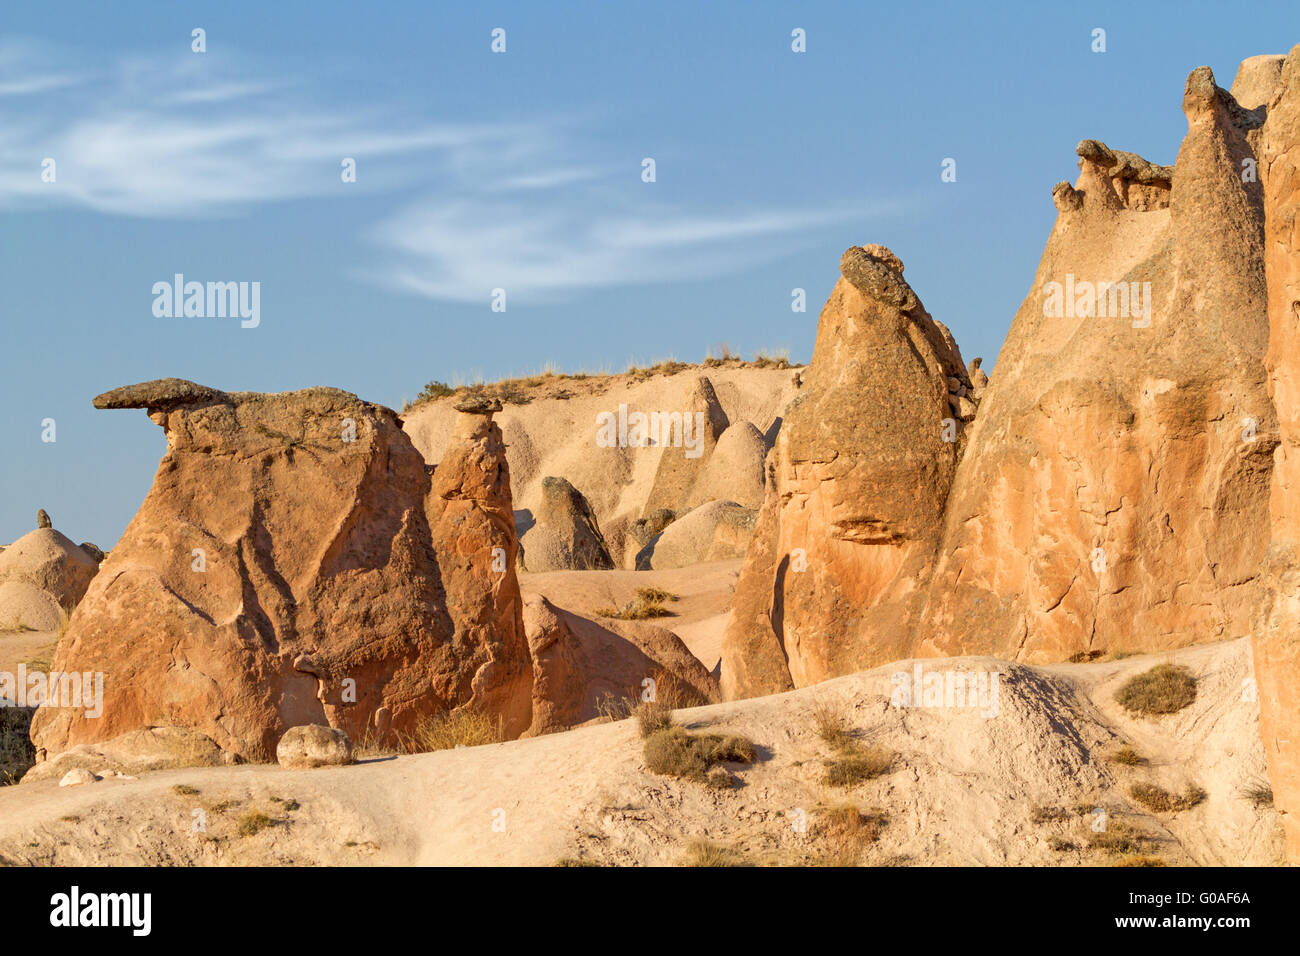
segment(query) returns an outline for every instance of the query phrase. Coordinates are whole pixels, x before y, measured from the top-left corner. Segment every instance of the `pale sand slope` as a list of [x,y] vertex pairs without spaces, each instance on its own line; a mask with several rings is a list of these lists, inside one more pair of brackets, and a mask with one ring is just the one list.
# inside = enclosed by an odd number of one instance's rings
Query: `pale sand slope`
[[0,672],[16,674],[19,663],[30,663],[34,661],[49,661],[52,657],[54,648],[57,642],[57,633],[53,631],[0,631]]
[[695,565],[685,568],[650,571],[609,570],[605,571],[560,571],[518,575],[524,600],[541,593],[555,605],[580,616],[598,621],[597,608],[621,608],[635,597],[637,589],[651,586],[664,589],[678,596],[678,601],[665,601],[664,606],[672,612],[671,616],[653,619],[649,623],[671,630],[708,669],[714,670],[720,661],[722,640],[736,583],[743,558]]
[[[1002,672],[998,717],[985,720],[972,710],[890,708],[890,673],[911,668],[899,663],[786,694],[676,712],[688,727],[746,734],[762,746],[765,758],[751,768],[736,767],[744,785],[728,792],[645,772],[634,722],[608,723],[532,740],[376,761],[345,768],[292,772],[269,766],[178,770],[60,790],[53,781],[0,789],[0,862],[12,864],[423,864],[546,865],[566,856],[619,864],[676,864],[690,839],[703,836],[765,862],[798,862],[815,852],[819,807],[845,801],[886,810],[891,820],[864,863],[1057,865],[1106,864],[1111,859],[1096,851],[1053,852],[1047,838],[1060,835],[1081,844],[1087,836],[1086,818],[1036,825],[1029,817],[1034,806],[1102,805],[1112,816],[1157,836],[1156,854],[1173,864],[1274,864],[1280,853],[1279,816],[1238,796],[1238,787],[1263,775],[1257,704],[1242,699],[1241,684],[1250,674],[1249,645],[1245,639],[1177,651],[1171,658],[1190,667],[1200,680],[1198,700],[1183,713],[1154,721],[1123,717],[1110,699],[1122,679],[1170,658],[1164,654],[1114,662],[1033,668],[982,658],[924,660],[926,669],[996,667]],[[822,761],[830,752],[813,730],[812,707],[825,698],[844,702],[860,739],[898,752],[891,773],[845,791],[821,783]],[[1210,792],[1205,803],[1189,811],[1157,818],[1137,810],[1126,796],[1130,783],[1145,778],[1174,787],[1190,779]],[[1151,767],[1121,768],[1104,762],[1122,736],[1150,758]],[[282,822],[251,836],[238,836],[235,820],[254,809]],[[207,834],[191,833],[192,810],[207,806]],[[808,833],[796,833],[790,822],[800,807],[808,813]],[[300,808],[290,812],[270,797],[298,800]],[[175,783],[199,788],[196,796],[177,795]],[[214,808],[224,801],[238,801],[223,813]]]

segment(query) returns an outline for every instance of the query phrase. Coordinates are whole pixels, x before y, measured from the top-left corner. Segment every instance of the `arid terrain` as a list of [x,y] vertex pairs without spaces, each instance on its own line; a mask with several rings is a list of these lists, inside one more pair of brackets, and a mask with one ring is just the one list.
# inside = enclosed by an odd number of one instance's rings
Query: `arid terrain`
[[165,434],[168,447],[140,510],[109,551],[69,537],[40,509],[36,528],[0,551],[0,696],[24,706],[1,708],[0,863],[122,865],[757,865],[1270,866],[1300,862],[1300,342],[1300,50],[1246,59],[1228,89],[1204,66],[1187,75],[1182,103],[1188,131],[1169,167],[1089,138],[1077,143],[1078,179],[1049,190],[1058,218],[994,368],[966,355],[886,244],[849,245],[828,279],[811,362],[793,366],[784,355],[721,356],[600,375],[558,373],[453,388],[434,380],[401,412],[331,386],[264,394],[169,377],[120,386],[86,400]]
[[[10,864],[239,865],[435,864],[550,865],[570,860],[603,865],[673,865],[694,860],[702,840],[751,864],[974,865],[1110,865],[1140,856],[1176,865],[1274,865],[1283,853],[1279,814],[1250,800],[1248,788],[1265,776],[1257,707],[1241,701],[1241,686],[1250,669],[1248,642],[1237,640],[1180,651],[1172,657],[1197,675],[1200,693],[1192,708],[1165,719],[1133,719],[1114,704],[1113,693],[1125,677],[1166,659],[1162,656],[1039,668],[986,659],[925,659],[926,670],[986,668],[1001,670],[1000,716],[990,721],[972,709],[890,707],[891,673],[913,669],[903,662],[780,695],[677,711],[675,720],[691,730],[746,735],[761,748],[756,763],[728,765],[739,783],[729,791],[646,772],[635,720],[601,723],[546,737],[417,755],[370,758],[352,766],[301,772],[266,766],[168,770],[61,790],[53,780],[0,789],[0,860]],[[842,788],[824,782],[833,751],[819,736],[815,710],[826,703],[841,714],[852,735],[895,754],[887,774]],[[1203,804],[1181,813],[1153,813],[1129,794],[1141,781],[1178,791],[1190,782],[1207,790]],[[848,806],[880,818],[879,836],[849,840],[831,825]],[[241,836],[240,820],[260,811],[272,820],[262,831]],[[1114,763],[1113,756],[1127,744],[1143,758],[1137,767]],[[1105,843],[1116,832],[1134,841],[1134,850]],[[206,832],[191,830],[198,809],[206,812]],[[1099,807],[1108,817],[1106,830],[1093,830]]]

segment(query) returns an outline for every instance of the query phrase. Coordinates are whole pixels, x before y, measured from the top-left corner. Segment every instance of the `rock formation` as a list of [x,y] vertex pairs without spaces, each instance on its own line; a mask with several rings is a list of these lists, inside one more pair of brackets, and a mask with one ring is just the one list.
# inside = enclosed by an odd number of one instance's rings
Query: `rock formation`
[[533,516],[535,522],[520,538],[524,550],[523,569],[534,573],[566,569],[577,570],[607,570],[615,566],[595,515],[585,497],[566,478],[546,477],[542,483],[542,498]]
[[920,581],[932,567],[943,511],[964,438],[965,425],[954,416],[950,379],[969,392],[970,379],[950,334],[930,317],[904,278],[902,261],[883,245],[850,248],[841,259],[841,276],[820,316],[815,351],[800,394],[789,404],[769,465],[765,498],[737,588],[723,646],[722,683],[728,698],[776,692],[907,656],[910,617]]
[[645,691],[644,680],[654,680],[658,697],[672,706],[689,706],[717,699],[717,682],[672,632],[652,624],[628,621],[593,621],[560,609],[540,594],[526,604],[524,618],[534,670],[533,725],[531,735],[563,730],[598,717],[600,706],[638,700]]
[[[683,510],[683,503],[690,500],[694,486],[700,477],[720,438],[730,423],[711,382],[706,376],[700,375],[683,407],[663,410],[671,413],[680,412],[683,421],[681,438],[666,442],[664,433],[650,436],[651,447],[657,445],[662,448],[652,486],[642,512],[643,516],[662,508]],[[696,447],[687,447],[693,441]],[[673,439],[671,430],[667,437]]]
[[1053,190],[1059,214],[1031,289],[1013,322],[953,484],[940,559],[918,631],[918,654],[990,654],[1023,661],[1059,661],[1081,651],[1153,650],[1246,634],[1255,594],[1254,583],[1267,538],[1269,467],[1276,431],[1261,364],[1267,342],[1261,191],[1242,171],[1258,118],[1245,110],[1201,67],[1187,81],[1183,104],[1189,127],[1174,167],[1159,166],[1090,139],[1078,144],[1080,179]]
[[[1152,651],[1252,633],[1263,736],[1276,803],[1284,813],[1290,857],[1300,861],[1300,408],[1300,159],[1300,51],[1285,57],[1256,57],[1243,63],[1231,92],[1220,89],[1208,67],[1190,73],[1182,101],[1189,128],[1173,167],[1162,166],[1091,139],[1078,144],[1079,180],[1052,190],[1058,216],[1031,290],[1016,316],[991,382],[977,361],[945,382],[954,416],[974,425],[950,449],[933,446],[935,367],[957,351],[936,344],[937,323],[916,323],[933,351],[907,355],[888,347],[919,305],[892,256],[882,250],[850,250],[822,319],[806,388],[792,404],[768,467],[766,497],[734,601],[723,654],[723,690],[730,697],[773,692],[902,657],[983,654],[1024,661],[1058,661],[1081,652]],[[900,383],[884,395],[875,382]]]
[[704,562],[744,558],[754,529],[756,510],[731,501],[718,500],[705,503],[675,520],[647,544],[637,556],[637,570],[659,570],[685,567]]
[[677,508],[679,512],[719,499],[733,501],[749,509],[756,509],[762,504],[764,488],[764,462],[770,447],[763,436],[751,422],[741,421],[729,425],[719,437],[711,455],[706,460],[691,488]]
[[[519,733],[530,724],[531,674],[513,571],[513,524],[503,447],[489,414],[464,413],[458,437],[432,481],[394,412],[336,389],[316,388],[281,394],[227,393],[181,380],[166,379],[110,391],[94,400],[97,408],[143,408],[166,433],[168,446],[149,494],[75,611],[55,654],[52,670],[103,673],[103,716],[92,720],[79,709],[43,706],[33,719],[32,736],[40,758],[149,727],[178,726],[201,730],[228,755],[268,759],[285,729],[302,724],[332,725],[357,740],[411,730],[422,717],[466,705],[500,716],[508,732]],[[497,548],[504,550],[504,572],[493,569]]]
[[636,570],[638,558],[643,549],[678,517],[672,509],[657,509],[649,515],[638,519],[629,525],[626,532],[625,543],[626,550],[622,567]]
[[42,631],[56,629],[60,619],[60,609],[71,610],[82,598],[99,568],[99,563],[91,554],[51,527],[41,527],[21,537],[0,554],[0,627],[23,627]]
[[[780,425],[782,409],[797,392],[798,370],[736,366],[696,367],[661,373],[546,379],[518,402],[507,401],[496,417],[505,439],[525,564],[533,571],[531,525],[545,498],[544,480],[561,476],[579,490],[587,501],[616,566],[634,568],[637,554],[662,526],[649,535],[637,523],[665,510],[679,515],[708,501],[724,498],[756,508],[762,497],[762,463]],[[705,429],[698,457],[687,458],[683,447],[662,447],[660,433],[654,443],[640,446],[607,441],[597,433],[608,416],[645,414],[666,417],[695,409],[705,412]],[[429,463],[440,461],[451,438],[456,395],[418,404],[404,414],[404,428]],[[710,445],[709,433],[716,433],[717,445]],[[756,431],[762,447],[753,441]]]
[[453,639],[443,652],[457,662],[448,675],[455,675],[455,699],[464,700],[468,690],[467,705],[500,718],[505,736],[514,738],[531,725],[532,671],[522,617],[522,604],[516,572],[518,545],[515,529],[509,470],[501,430],[492,417],[501,404],[485,405],[461,404],[452,443],[434,472],[427,507],[433,544],[454,629]]
[[1267,360],[1270,393],[1277,408],[1279,442],[1275,451],[1271,503],[1271,543],[1265,563],[1259,606],[1252,633],[1261,730],[1276,807],[1283,812],[1289,861],[1300,864],[1300,501],[1300,231],[1297,227],[1300,197],[1300,45],[1286,57],[1257,57],[1243,63],[1233,88],[1245,108],[1265,107],[1267,119],[1256,142],[1264,196],[1264,262],[1268,293],[1269,341]]

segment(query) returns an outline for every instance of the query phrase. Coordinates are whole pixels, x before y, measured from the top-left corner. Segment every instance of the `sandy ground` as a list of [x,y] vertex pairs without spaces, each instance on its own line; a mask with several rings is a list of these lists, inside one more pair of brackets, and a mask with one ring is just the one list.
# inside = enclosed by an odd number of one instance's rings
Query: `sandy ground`
[[525,599],[541,593],[555,605],[584,617],[595,618],[595,609],[607,607],[619,608],[633,599],[638,588],[656,586],[677,595],[678,600],[665,602],[673,616],[655,619],[651,622],[674,632],[707,669],[714,670],[720,661],[722,639],[735,586],[743,561],[736,559],[695,565],[686,568],[651,571],[560,571],[520,575],[521,590]]
[[56,632],[50,631],[0,631],[0,672],[15,673],[19,664],[35,661],[50,661],[57,638]]
[[[691,729],[744,734],[760,745],[759,762],[732,766],[739,785],[726,791],[645,771],[634,721],[612,722],[531,740],[370,761],[349,767],[294,772],[268,766],[172,770],[60,790],[53,780],[0,789],[0,864],[350,864],[550,865],[565,857],[610,864],[671,865],[682,862],[689,842],[704,837],[759,863],[794,864],[820,857],[825,810],[847,802],[887,814],[888,824],[860,858],[866,864],[1109,865],[1115,858],[1087,847],[1097,806],[1105,809],[1108,828],[1133,826],[1152,838],[1146,853],[1172,864],[1276,864],[1281,852],[1279,816],[1243,798],[1239,788],[1264,776],[1257,706],[1241,689],[1251,672],[1249,643],[1245,639],[1123,661],[1033,668],[980,657],[921,661],[926,672],[998,670],[997,716],[982,717],[978,707],[901,708],[890,706],[891,674],[912,671],[908,661],[781,695],[677,711],[677,722]],[[830,700],[847,716],[859,741],[895,752],[889,773],[846,789],[825,784],[824,765],[832,750],[815,733],[813,707]],[[1120,712],[1111,697],[1124,678],[1171,658],[1190,667],[1199,679],[1198,699],[1182,713],[1159,719],[1133,719]],[[1189,811],[1152,816],[1127,796],[1132,782],[1150,780],[1174,789],[1189,781],[1206,789],[1209,798]],[[1121,768],[1104,757],[1128,742],[1150,763]],[[252,813],[264,813],[271,825],[241,836],[238,822]],[[1062,808],[1062,819],[1035,823],[1035,808]]]

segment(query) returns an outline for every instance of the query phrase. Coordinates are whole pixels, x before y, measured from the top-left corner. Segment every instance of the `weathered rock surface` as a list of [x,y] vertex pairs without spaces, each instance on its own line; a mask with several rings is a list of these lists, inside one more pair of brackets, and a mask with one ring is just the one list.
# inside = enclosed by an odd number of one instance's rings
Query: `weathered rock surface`
[[916,635],[918,654],[991,654],[1024,661],[1057,661],[1086,650],[1154,650],[1246,634],[1267,530],[1270,457],[1277,439],[1261,364],[1268,337],[1263,276],[1263,212],[1259,184],[1242,180],[1243,161],[1253,156],[1248,137],[1257,122],[1202,67],[1190,74],[1183,102],[1189,128],[1174,167],[1163,167],[1089,139],[1079,145],[1079,182],[1057,187],[1058,217],[1030,292],[1012,323],[949,496],[941,556]]
[[1259,139],[1259,167],[1264,189],[1265,229],[1265,270],[1268,292],[1269,339],[1267,358],[1270,392],[1277,409],[1279,440],[1275,453],[1271,502],[1271,543],[1265,564],[1259,605],[1252,632],[1255,674],[1261,711],[1260,726],[1276,806],[1283,814],[1289,862],[1300,863],[1300,232],[1297,228],[1300,196],[1300,49],[1297,45],[1285,59],[1255,57],[1243,64],[1237,80],[1252,89],[1248,102],[1266,105],[1267,119]]
[[[333,725],[359,740],[388,730],[409,732],[420,718],[460,706],[484,708],[519,733],[530,724],[531,671],[517,601],[511,606],[513,529],[503,449],[487,415],[462,415],[476,423],[461,433],[432,482],[394,412],[329,387],[280,394],[228,393],[173,379],[116,389],[94,400],[99,408],[144,407],[167,434],[168,447],[148,496],[86,593],[54,655],[53,669],[104,674],[104,715],[94,720],[71,708],[41,707],[31,725],[39,759],[157,725],[185,726],[210,737],[225,753],[266,760],[287,728],[305,724]],[[505,546],[506,572],[492,571],[493,547]]]
[[32,767],[22,778],[23,784],[60,778],[72,770],[95,770],[98,776],[105,776],[109,767],[114,775],[123,774],[127,775],[179,767],[200,766],[221,766],[234,761],[234,755],[222,751],[211,738],[188,727],[159,726],[128,732],[108,741],[77,745]]
[[703,504],[674,521],[644,547],[637,557],[636,569],[641,570],[659,570],[684,567],[705,562],[741,558],[745,556],[755,526],[756,510],[732,501],[717,500]]
[[688,510],[714,500],[730,500],[750,509],[757,509],[762,503],[764,492],[764,462],[770,447],[764,437],[751,422],[741,421],[729,425],[721,434],[712,453],[705,462],[679,510]]
[[676,519],[677,515],[673,510],[664,508],[636,520],[628,526],[625,537],[626,550],[623,563],[624,568],[636,569],[638,556],[643,548],[648,544]]
[[500,428],[492,419],[499,402],[490,407],[461,408],[450,446],[433,475],[427,506],[433,545],[455,634],[443,651],[456,666],[439,665],[455,678],[455,695],[470,707],[497,717],[507,738],[517,737],[531,725],[532,670],[522,618],[522,604],[516,571],[518,552],[508,462]]
[[655,681],[657,696],[675,706],[691,706],[718,699],[718,682],[671,631],[646,622],[605,620],[598,622],[568,612],[552,604],[545,596],[537,595],[525,605],[524,618],[534,670],[533,725],[530,736],[564,730],[600,716],[600,707],[640,698],[646,689],[645,680]]
[[521,536],[520,543],[524,549],[523,570],[536,573],[563,569],[580,570],[606,570],[615,566],[595,515],[585,497],[566,478],[546,477],[542,483],[542,497],[533,516],[535,523]]
[[61,607],[57,600],[48,592],[26,581],[20,580],[2,580],[0,584],[0,630],[15,631],[27,630],[38,631],[53,631],[58,628],[61,618]]
[[[699,457],[687,458],[682,447],[665,448],[658,444],[639,446],[597,440],[605,416],[669,415],[700,407],[712,421],[699,381],[703,372],[729,426],[717,432],[725,453],[726,444],[747,445],[744,425],[752,425],[764,439],[766,455],[781,424],[782,410],[797,391],[797,369],[725,366],[688,367],[676,372],[545,379],[518,403],[508,401],[497,417],[505,439],[520,534],[525,537],[544,496],[543,481],[550,476],[561,476],[580,490],[589,503],[616,566],[632,568],[637,554],[654,534],[639,541],[631,538],[634,524],[665,508],[679,514],[705,501],[720,498],[751,504],[756,488],[754,457],[738,456],[741,460],[730,477],[710,464],[716,452],[701,444]],[[440,461],[450,440],[457,398],[449,397],[419,404],[404,414],[404,428],[429,463]],[[529,541],[523,540],[524,559],[531,570]],[[662,462],[677,457],[680,474]]]
[[715,449],[722,434],[728,429],[730,422],[720,403],[712,382],[704,375],[697,378],[683,408],[667,410],[681,413],[682,423],[679,438],[670,428],[666,437],[662,432],[650,436],[651,442],[662,449],[652,486],[643,510],[643,516],[663,508],[683,510],[683,502],[691,502],[694,489]]
[[723,646],[722,687],[729,698],[777,692],[907,656],[909,619],[918,585],[932,566],[946,500],[962,445],[964,425],[953,417],[949,379],[969,390],[969,376],[949,333],[930,317],[905,279],[900,259],[881,245],[850,248],[841,259],[841,276],[820,316],[815,351],[800,394],[789,404],[770,464],[766,496],[738,585]]
[[[57,603],[67,608],[74,606],[82,599],[100,564],[88,553],[57,530],[46,527],[34,530],[19,538],[0,554],[0,582],[22,582],[46,592]],[[0,620],[5,619],[5,609],[0,606]]]
[[344,766],[354,763],[352,742],[345,733],[335,728],[319,725],[306,725],[291,728],[281,737],[276,750],[276,758],[279,765],[288,769],[312,769],[325,766]]

